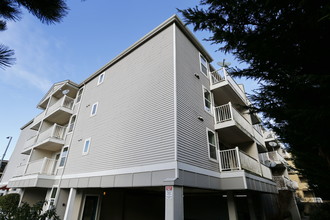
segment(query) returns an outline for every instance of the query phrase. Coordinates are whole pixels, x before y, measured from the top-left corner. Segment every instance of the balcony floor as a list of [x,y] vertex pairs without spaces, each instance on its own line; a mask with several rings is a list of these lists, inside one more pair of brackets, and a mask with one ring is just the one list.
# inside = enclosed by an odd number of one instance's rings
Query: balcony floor
[[229,144],[239,144],[248,142],[252,142],[254,139],[245,132],[244,129],[240,128],[240,126],[236,125],[236,124],[232,119],[231,121],[223,122],[224,123],[219,123],[215,125],[215,129],[218,130],[219,138],[220,139]]

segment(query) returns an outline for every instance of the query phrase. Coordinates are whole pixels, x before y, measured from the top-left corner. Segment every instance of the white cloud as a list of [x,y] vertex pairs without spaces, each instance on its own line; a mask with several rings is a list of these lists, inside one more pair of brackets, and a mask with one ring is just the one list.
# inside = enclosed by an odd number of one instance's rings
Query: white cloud
[[26,86],[38,89],[45,93],[50,88],[58,73],[59,66],[53,61],[58,58],[52,57],[52,52],[58,50],[62,43],[48,34],[40,28],[40,22],[28,16],[24,16],[23,20],[16,22],[8,22],[8,30],[1,33],[1,43],[15,50],[16,63],[11,67],[0,71],[1,76],[0,78],[0,82],[8,85],[21,87]]

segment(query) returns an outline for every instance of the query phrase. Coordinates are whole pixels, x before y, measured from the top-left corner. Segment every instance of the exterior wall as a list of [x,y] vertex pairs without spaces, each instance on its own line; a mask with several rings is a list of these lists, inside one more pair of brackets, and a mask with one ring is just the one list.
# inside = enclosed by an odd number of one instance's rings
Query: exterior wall
[[47,193],[47,189],[33,188],[26,188],[23,193],[22,196],[21,202],[25,202],[29,204],[30,205],[32,205],[38,202],[43,201],[44,201]]
[[[64,175],[108,170],[164,163],[174,161],[174,99],[173,60],[173,39],[172,27],[167,28],[106,70],[103,84],[97,85],[98,77],[92,80],[85,85],[79,111],[65,168]],[[91,137],[90,149],[88,155],[82,155],[84,140]],[[97,114],[90,118],[91,106],[98,101]]]
[[30,156],[22,154],[21,153],[24,148],[25,141],[31,137],[36,134],[36,131],[30,129],[30,126],[28,126],[23,129],[22,129],[14,150],[11,156],[7,165],[4,173],[1,180],[1,183],[6,183],[15,175],[19,173],[23,173],[24,171],[25,166],[28,162]]
[[[200,70],[199,52],[195,46],[191,43],[179,28],[176,28],[176,51],[177,101],[177,133],[178,161],[184,163],[206,169],[215,171],[219,171],[218,163],[209,159],[206,127],[214,131],[214,117],[204,110],[203,86],[209,90],[210,88],[210,83],[209,78],[204,75]],[[203,117],[204,121],[200,121],[198,118],[199,116]],[[199,80],[194,74],[196,73],[199,75]]]

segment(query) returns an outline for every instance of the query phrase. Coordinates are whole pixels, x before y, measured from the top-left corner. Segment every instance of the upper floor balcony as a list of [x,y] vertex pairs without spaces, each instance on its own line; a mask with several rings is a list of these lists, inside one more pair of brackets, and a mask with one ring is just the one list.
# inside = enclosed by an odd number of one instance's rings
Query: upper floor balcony
[[289,178],[283,175],[279,176],[273,176],[273,179],[276,183],[278,189],[281,190],[294,190],[298,189],[298,183],[289,179]]
[[260,153],[259,155],[259,159],[262,163],[266,164],[271,167],[279,166],[283,167],[287,165],[287,163],[283,156],[281,155],[276,151],[270,151],[272,152]]
[[252,125],[250,121],[246,118],[237,110],[232,106],[231,102],[221,106],[215,107],[215,117],[216,121],[215,130],[222,130],[219,133],[219,137],[226,142],[230,144],[238,144],[251,141],[256,141],[259,145],[264,146],[263,135],[261,129],[258,128]]
[[52,159],[45,157],[45,158],[33,161],[28,163],[25,171],[24,175],[38,174],[49,175],[54,175],[57,163],[58,162],[54,159]]
[[43,149],[45,149],[49,151],[59,151],[64,144],[64,140],[66,132],[66,127],[55,124],[50,127],[44,131],[32,137],[25,142],[24,148],[22,153],[29,154],[32,148]]
[[245,170],[252,173],[257,175],[262,176],[268,179],[272,179],[272,175],[270,169],[259,162],[259,161],[245,153],[241,151],[237,147],[233,149],[231,149],[218,151],[219,157],[220,172],[239,170]]
[[45,110],[44,120],[46,120],[52,123],[55,123],[63,125],[67,123],[73,113],[74,99],[65,95],[63,97],[56,101]]
[[225,68],[221,68],[221,69],[211,72],[211,86],[210,88],[213,92],[216,103],[222,104],[227,103],[231,101],[238,104],[245,105],[249,105],[249,103],[247,99],[244,91],[234,80],[227,72]]

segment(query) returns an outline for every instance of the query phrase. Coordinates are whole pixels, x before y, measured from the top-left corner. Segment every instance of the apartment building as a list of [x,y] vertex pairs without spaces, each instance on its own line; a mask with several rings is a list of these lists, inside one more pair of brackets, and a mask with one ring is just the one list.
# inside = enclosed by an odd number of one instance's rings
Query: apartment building
[[300,219],[300,215],[297,204],[295,196],[295,192],[298,188],[298,184],[295,180],[291,178],[291,167],[287,160],[290,155],[286,150],[284,146],[273,131],[265,131],[264,136],[265,142],[268,152],[259,154],[260,162],[264,164],[270,168],[272,172],[273,178],[277,185],[277,188],[279,192],[278,198],[280,211],[282,217],[287,218],[296,219]]
[[82,219],[164,219],[168,220],[197,219],[276,219],[278,190],[270,169],[259,160],[259,154],[267,152],[263,131],[259,125],[260,119],[246,110],[245,106],[249,105],[243,86],[236,83],[224,68],[217,69],[210,65],[212,58],[177,16],[172,16],[89,77],[79,84],[67,80],[54,84],[37,105],[43,111],[21,128],[21,134],[1,182],[8,187],[21,190],[21,200],[30,203],[42,200],[49,200],[47,208],[55,206],[60,217],[65,220]]

